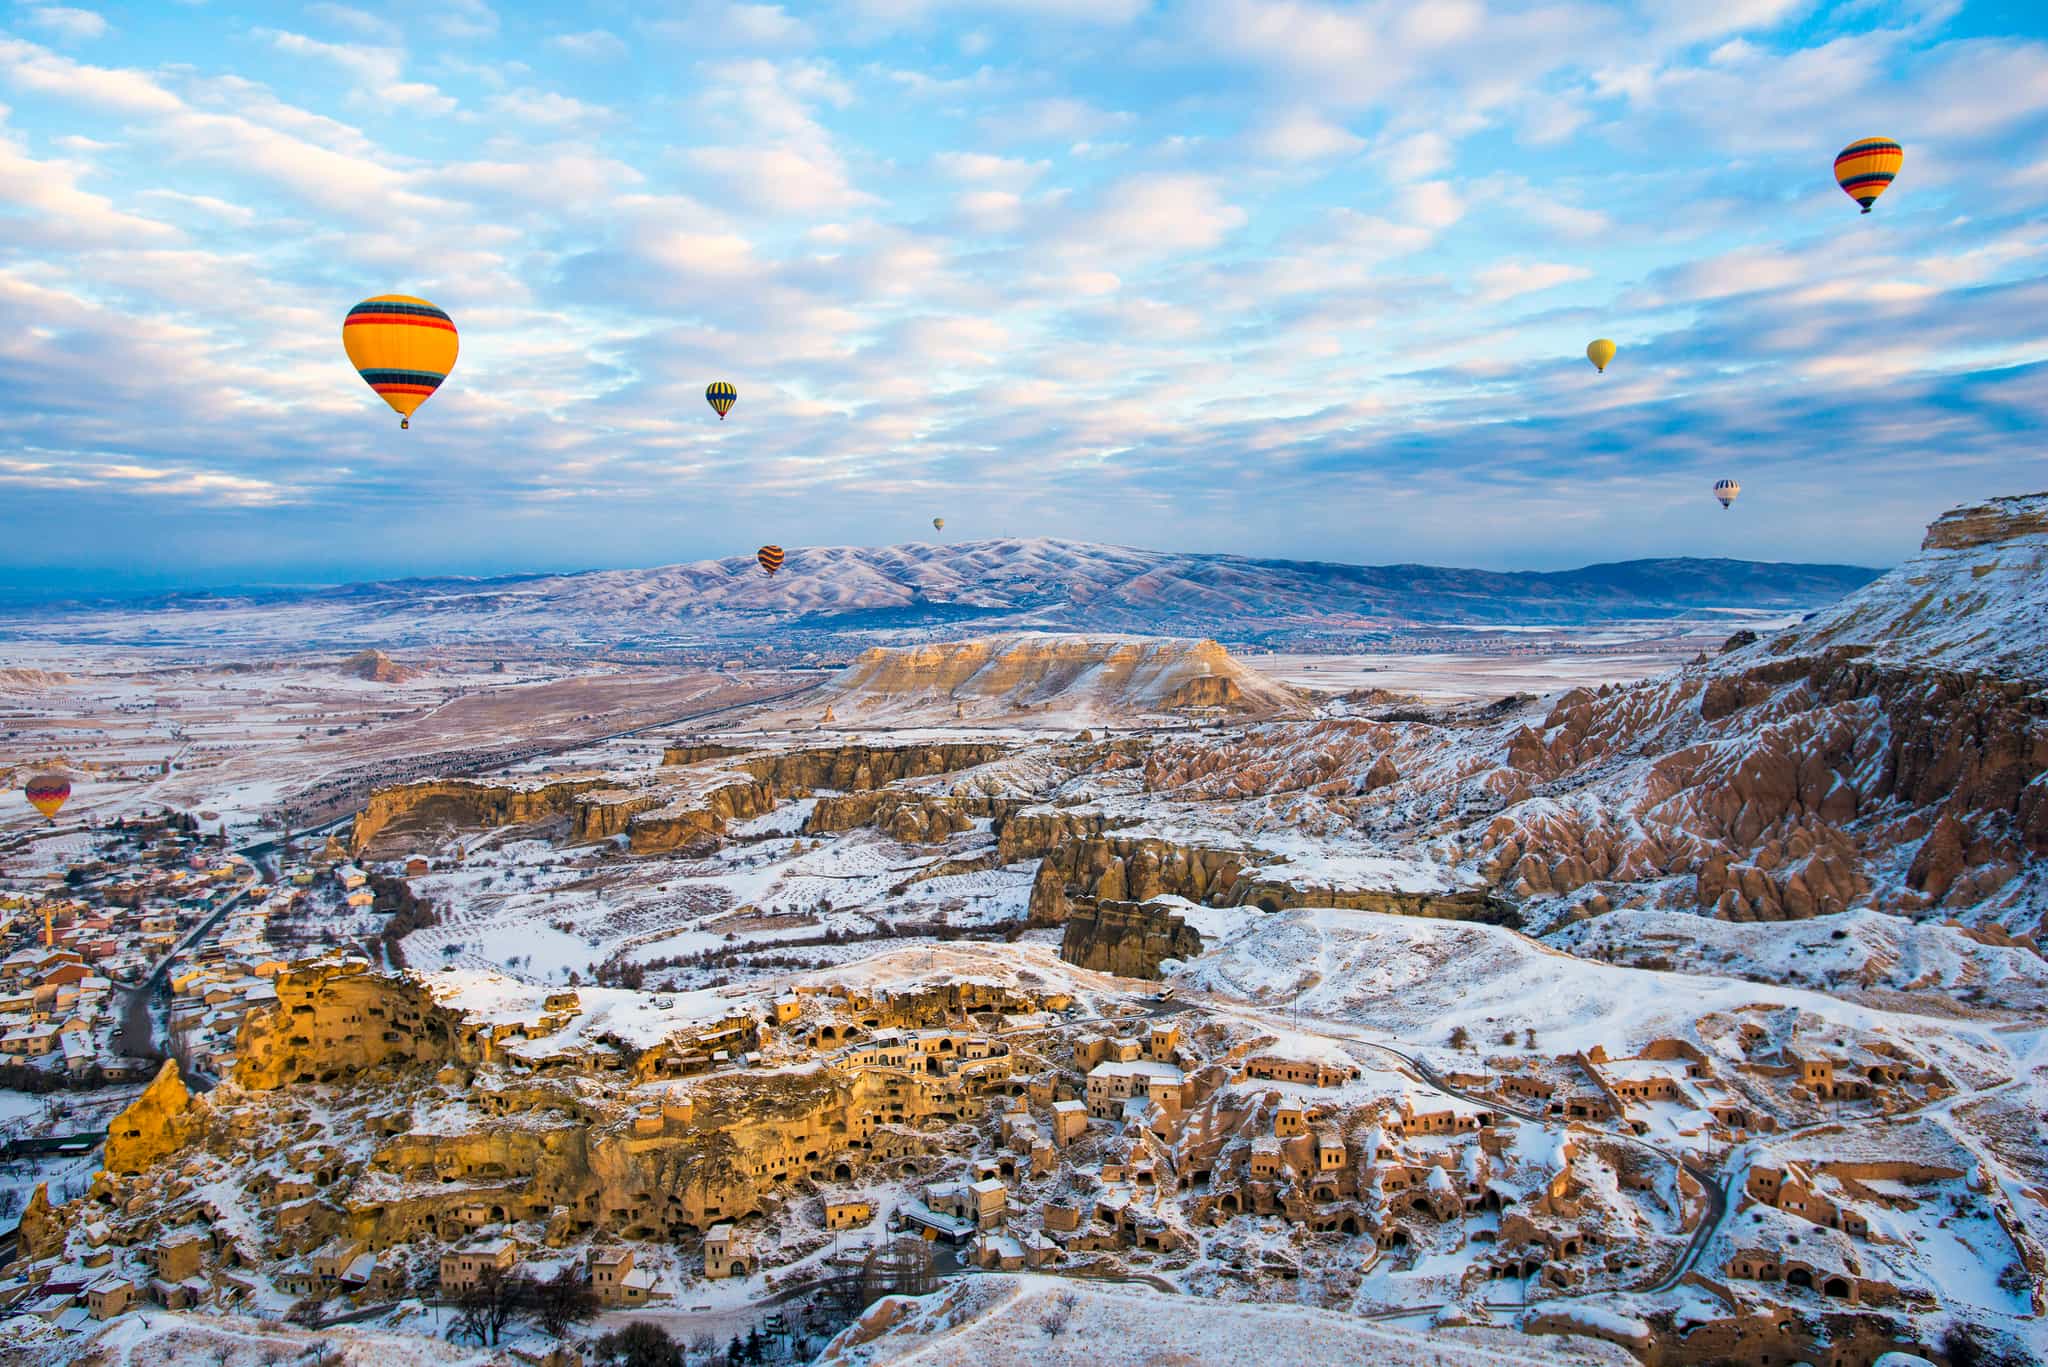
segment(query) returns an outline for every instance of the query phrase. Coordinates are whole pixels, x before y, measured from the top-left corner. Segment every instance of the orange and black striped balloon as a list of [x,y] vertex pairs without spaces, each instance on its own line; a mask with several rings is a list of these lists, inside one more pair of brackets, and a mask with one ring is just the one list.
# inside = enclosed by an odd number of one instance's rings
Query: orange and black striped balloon
[[1867,214],[1876,200],[1892,183],[1903,162],[1903,147],[1897,142],[1889,138],[1871,137],[1857,140],[1840,152],[1834,162],[1835,175],[1841,188],[1862,206],[1862,212]]
[[778,572],[784,563],[785,554],[781,546],[770,544],[760,548],[757,553],[757,560],[764,573],[771,576]]
[[31,777],[24,790],[28,801],[47,818],[53,821],[72,793],[70,782],[62,774],[44,773]]

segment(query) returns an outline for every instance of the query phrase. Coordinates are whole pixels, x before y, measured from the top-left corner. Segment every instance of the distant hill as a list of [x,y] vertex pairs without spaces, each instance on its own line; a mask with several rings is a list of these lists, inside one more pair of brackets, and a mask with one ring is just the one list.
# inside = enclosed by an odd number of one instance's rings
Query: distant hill
[[1569,625],[1721,613],[1806,611],[1831,602],[1878,576],[1863,567],[1696,559],[1638,560],[1557,572],[1498,572],[1417,565],[1370,566],[1154,551],[1050,539],[1005,539],[879,547],[793,548],[781,574],[768,580],[748,556],[647,569],[485,579],[437,578],[253,593],[170,594],[122,604],[74,604],[0,612],[0,632],[61,636],[68,640],[413,646],[446,643],[519,642],[540,645],[657,646],[681,641],[911,631],[957,638],[1007,630],[1107,631],[1240,639],[1322,631],[1342,633],[1404,628]]

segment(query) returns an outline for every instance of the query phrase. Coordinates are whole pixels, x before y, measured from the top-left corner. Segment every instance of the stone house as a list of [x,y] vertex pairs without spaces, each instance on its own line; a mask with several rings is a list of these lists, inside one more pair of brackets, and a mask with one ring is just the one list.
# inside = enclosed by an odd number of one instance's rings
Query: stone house
[[825,1206],[825,1229],[836,1230],[866,1225],[873,1217],[873,1207],[871,1202],[864,1200],[827,1202]]
[[744,1278],[750,1275],[754,1266],[752,1251],[744,1236],[738,1235],[730,1223],[721,1223],[707,1232],[704,1243],[705,1277],[716,1280],[732,1277]]
[[445,1252],[440,1259],[440,1287],[444,1294],[460,1292],[478,1284],[489,1268],[504,1274],[509,1274],[517,1264],[517,1248],[511,1239],[500,1238]]
[[93,1283],[86,1292],[89,1311],[94,1319],[106,1320],[125,1312],[139,1297],[140,1289],[134,1279],[111,1275]]
[[591,1289],[600,1302],[608,1306],[633,1306],[646,1304],[653,1292],[654,1278],[650,1272],[634,1268],[635,1252],[629,1247],[592,1250],[589,1266]]

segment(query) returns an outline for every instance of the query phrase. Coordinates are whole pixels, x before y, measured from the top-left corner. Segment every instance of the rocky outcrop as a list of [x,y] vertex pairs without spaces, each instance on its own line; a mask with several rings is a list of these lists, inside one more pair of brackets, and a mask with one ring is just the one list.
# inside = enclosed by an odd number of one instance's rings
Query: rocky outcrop
[[362,960],[299,966],[277,975],[277,1007],[245,1018],[238,1040],[234,1082],[250,1091],[267,1091],[298,1084],[336,1082],[384,1065],[449,1062],[480,1057],[482,1051],[467,1043],[458,1017],[434,1003],[426,988],[412,979],[370,973]]
[[109,1126],[103,1166],[110,1172],[126,1176],[139,1173],[186,1145],[201,1125],[190,1092],[183,1083],[175,1059],[166,1059],[150,1084]]
[[952,835],[971,829],[977,817],[1002,822],[1026,805],[1022,799],[972,797],[881,790],[819,798],[804,826],[806,834],[827,834],[871,826],[906,844],[941,843]]
[[1210,708],[1274,715],[1302,711],[1304,695],[1241,664],[1214,640],[1035,634],[993,637],[896,649],[870,648],[830,684],[844,706],[857,714],[939,705],[961,713],[990,713],[1033,710],[1110,715]]
[[718,786],[693,798],[642,811],[626,824],[633,854],[665,853],[690,848],[722,836],[730,822],[749,819],[772,811],[779,799],[774,784],[735,777],[734,781]]
[[790,751],[741,761],[736,767],[790,796],[821,789],[859,793],[906,779],[929,777],[974,767],[1005,757],[1013,747],[994,743],[966,742],[902,746],[854,745]]
[[1253,905],[1269,912],[1304,907],[1350,909],[1393,915],[1416,916],[1519,926],[1520,920],[1511,903],[1485,888],[1475,888],[1424,892],[1386,889],[1325,887],[1309,881],[1293,881],[1274,876],[1275,870],[1267,867],[1263,877],[1242,880],[1230,890],[1229,905]]
[[579,841],[598,841],[626,833],[634,816],[666,806],[665,798],[660,794],[631,792],[624,790],[605,790],[581,795],[572,808],[572,839]]
[[1931,524],[1923,540],[1923,550],[1959,550],[2005,543],[2024,537],[2048,534],[2048,498],[2039,495],[1995,499],[1983,504],[1951,510]]
[[1151,837],[1100,836],[1055,846],[1045,853],[1033,888],[1028,915],[1033,924],[1061,924],[1075,905],[1086,906],[1101,901],[1145,901],[1166,895],[1235,904],[1239,878],[1248,866],[1263,859],[1239,851],[1179,844]]
[[1059,956],[1066,962],[1088,969],[1125,977],[1160,980],[1162,962],[1169,959],[1189,960],[1203,951],[1202,936],[1166,907],[1146,903],[1097,901],[1092,907],[1075,910],[1066,920]]
[[1235,679],[1222,675],[1203,675],[1189,680],[1168,694],[1163,703],[1164,709],[1170,711],[1211,709],[1244,712],[1256,710]]
[[349,847],[360,853],[388,827],[398,822],[490,827],[540,820],[570,812],[579,793],[611,786],[609,779],[590,778],[527,786],[457,779],[432,780],[396,785],[374,793],[352,823]]
[[50,1206],[46,1183],[38,1182],[21,1215],[18,1227],[20,1258],[30,1260],[58,1255],[63,1249],[66,1226]]
[[751,753],[748,748],[708,742],[691,742],[665,748],[660,762],[662,766],[686,766]]
[[339,667],[340,673],[361,680],[382,683],[398,683],[421,677],[423,670],[400,664],[380,650],[366,649],[343,661]]

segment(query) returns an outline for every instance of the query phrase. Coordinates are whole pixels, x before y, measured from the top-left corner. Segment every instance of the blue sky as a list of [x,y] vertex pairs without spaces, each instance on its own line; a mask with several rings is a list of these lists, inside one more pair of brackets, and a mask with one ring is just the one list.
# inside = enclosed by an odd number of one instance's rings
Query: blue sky
[[[0,0],[0,581],[74,585],[283,581],[654,564],[784,545],[920,540],[943,512],[948,536],[1055,535],[1192,551],[1543,568],[1661,553],[1890,563],[1954,501],[2048,488],[2048,23],[2035,5],[1791,0],[1462,0],[1344,5],[1297,0],[861,0],[829,5],[170,3],[85,6]],[[421,294],[448,309],[463,333],[458,370],[406,434],[345,363],[338,326],[349,304],[383,291]],[[1867,218],[1831,182],[1832,154],[1870,133],[1905,142],[1902,178]],[[720,425],[701,395],[719,377],[739,386],[739,407]],[[1622,349],[1604,378],[1582,356],[1603,334]],[[1708,491],[1725,474],[1746,491],[1725,515]]]

